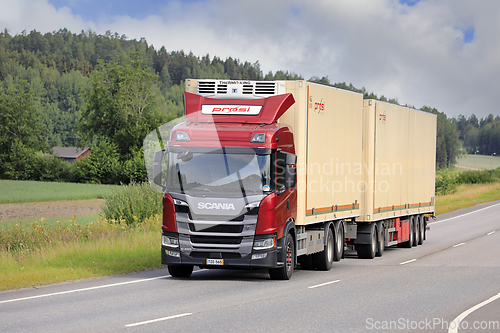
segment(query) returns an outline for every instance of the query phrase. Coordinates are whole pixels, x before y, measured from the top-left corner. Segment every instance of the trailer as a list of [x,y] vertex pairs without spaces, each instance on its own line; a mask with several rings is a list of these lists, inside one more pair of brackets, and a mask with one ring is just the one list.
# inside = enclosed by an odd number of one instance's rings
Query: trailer
[[[272,279],[290,279],[295,268],[329,270],[334,262],[343,259],[345,251],[354,250],[360,258],[372,259],[383,254],[385,248],[391,246],[411,247],[422,244],[426,238],[427,222],[434,213],[436,115],[376,100],[364,100],[362,94],[306,81],[256,81],[187,79],[185,101],[186,119],[172,128],[168,126],[152,133],[145,142],[145,157],[151,182],[162,188],[164,204],[161,257],[173,277],[189,277],[194,266],[209,268],[268,268]],[[159,138],[163,138],[163,143],[150,144]]]

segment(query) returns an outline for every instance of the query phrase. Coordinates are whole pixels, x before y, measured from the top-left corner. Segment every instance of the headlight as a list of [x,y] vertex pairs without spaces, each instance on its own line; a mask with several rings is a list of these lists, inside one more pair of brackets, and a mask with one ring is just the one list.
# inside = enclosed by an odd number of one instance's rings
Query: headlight
[[250,142],[253,143],[265,143],[265,139],[266,139],[265,133],[257,133],[251,138]]
[[256,201],[258,202],[254,202],[246,204],[245,207],[246,208],[249,210],[253,209],[254,208],[258,208],[260,205],[260,201]]
[[254,245],[253,249],[256,250],[262,250],[271,248],[275,247],[276,242],[274,237],[270,238],[269,238],[257,240],[254,241]]
[[185,202],[181,200],[177,199],[172,199],[174,200],[174,204],[177,205],[183,206],[187,206],[189,205]]
[[190,137],[189,136],[186,132],[178,131],[176,133],[176,141],[190,141]]
[[162,245],[164,246],[173,247],[177,247],[179,246],[179,242],[178,238],[168,236],[164,236],[163,234],[162,239]]
[[169,250],[165,250],[166,254],[170,256],[176,257],[180,257],[180,253],[176,251]]

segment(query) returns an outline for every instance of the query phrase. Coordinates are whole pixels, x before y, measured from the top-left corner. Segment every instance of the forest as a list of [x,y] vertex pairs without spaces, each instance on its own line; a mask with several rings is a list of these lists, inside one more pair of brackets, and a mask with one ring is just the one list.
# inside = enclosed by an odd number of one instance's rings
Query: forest
[[[297,73],[281,70],[264,74],[257,59],[253,64],[230,58],[222,59],[208,54],[201,57],[179,50],[156,49],[144,39],[136,40],[109,31],[102,35],[89,30],[76,34],[63,29],[43,34],[34,30],[12,36],[6,29],[0,33],[0,178],[105,183],[117,184],[145,180],[146,176],[142,159],[142,141],[145,135],[162,123],[183,115],[183,83],[186,78],[208,78],[266,80],[305,79]],[[500,118],[491,115],[485,119],[478,119],[473,115],[467,119],[463,116],[452,118],[430,106],[422,106],[421,110],[438,115],[437,148],[437,168],[441,169],[453,164],[458,155],[465,153],[494,154],[500,147]],[[92,154],[83,162],[72,165],[47,156],[53,146],[92,146]],[[365,98],[374,98],[392,103],[399,103],[396,98],[387,98],[343,82],[332,84],[327,76],[308,78],[312,81],[362,93]]]

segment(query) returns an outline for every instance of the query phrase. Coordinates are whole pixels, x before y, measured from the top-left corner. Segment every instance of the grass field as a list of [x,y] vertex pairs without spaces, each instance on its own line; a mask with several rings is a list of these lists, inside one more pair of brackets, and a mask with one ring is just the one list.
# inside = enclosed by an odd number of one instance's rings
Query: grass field
[[436,196],[436,214],[437,216],[460,209],[467,208],[482,203],[500,200],[500,183],[494,183],[492,184],[467,184],[459,185],[457,193],[438,196]]
[[472,155],[474,154],[462,157],[458,159],[456,164],[475,168],[482,169],[495,169],[500,167],[500,156],[480,155]]
[[0,180],[0,204],[9,203],[38,202],[64,200],[72,200],[102,198],[110,195],[117,185],[106,185],[86,184],[72,183],[50,182],[23,181],[5,180]]
[[[119,227],[121,232],[110,230],[109,224],[93,228],[94,232],[108,233],[107,237],[98,237],[85,240],[85,237],[72,241],[52,241],[47,245],[40,248],[32,247],[26,244],[21,251],[0,251],[0,291],[33,287],[69,281],[99,277],[157,268],[161,266],[159,258],[160,228],[161,216],[157,216],[134,228]],[[51,237],[51,233],[46,233],[46,237]],[[63,239],[67,233],[63,231]],[[81,228],[72,228],[73,231]]]

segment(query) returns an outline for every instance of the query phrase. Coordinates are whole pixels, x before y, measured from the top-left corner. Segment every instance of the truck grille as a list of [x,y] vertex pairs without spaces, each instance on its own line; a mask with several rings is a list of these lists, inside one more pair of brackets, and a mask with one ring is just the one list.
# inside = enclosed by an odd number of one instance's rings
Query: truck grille
[[191,243],[196,244],[240,244],[242,240],[243,237],[228,237],[208,236],[204,236],[190,235]]
[[239,259],[241,258],[241,254],[237,253],[229,252],[216,253],[208,252],[195,251],[190,253],[190,257],[195,258],[212,258],[233,259]]
[[236,216],[237,217],[232,216],[220,215],[199,215],[191,214],[190,212],[189,218],[194,221],[198,220],[205,221],[231,221],[240,222],[244,220],[244,215]]
[[190,223],[189,226],[190,231],[195,232],[200,232],[221,233],[241,233],[243,230],[243,225],[231,225],[223,224],[212,226],[207,228],[203,228],[203,225],[199,225],[197,229],[197,227],[194,223]]
[[276,94],[276,83],[274,82],[256,82],[255,85],[255,94],[260,95],[272,95]]
[[[277,87],[277,83],[272,81],[254,81],[247,84],[242,84],[240,87],[242,95],[274,95],[278,94]],[[223,94],[228,94],[228,83],[223,83],[219,80],[198,80],[198,93],[204,95]],[[230,80],[224,80],[223,82],[232,81]]]

